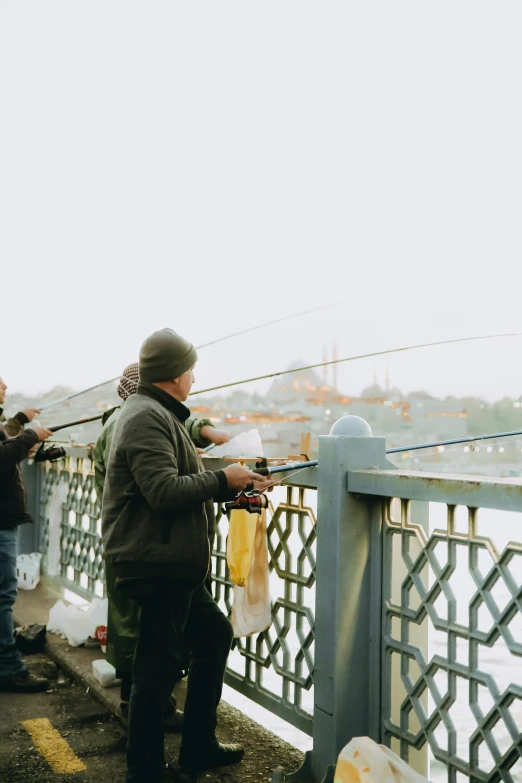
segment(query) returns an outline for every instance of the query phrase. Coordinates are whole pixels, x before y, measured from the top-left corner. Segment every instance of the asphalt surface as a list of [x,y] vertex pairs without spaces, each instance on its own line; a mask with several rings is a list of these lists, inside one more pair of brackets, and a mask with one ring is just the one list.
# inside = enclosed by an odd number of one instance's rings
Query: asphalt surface
[[[125,729],[112,712],[93,696],[89,688],[73,679],[46,655],[29,655],[27,662],[32,672],[49,678],[50,691],[34,694],[16,694],[0,693],[0,783],[117,783],[125,783]],[[201,783],[268,783],[275,767],[282,765],[287,772],[297,769],[302,762],[302,754],[231,706],[223,704],[219,709],[218,736],[224,742],[243,742],[246,752],[242,764],[203,772],[198,777]],[[195,778],[181,775],[176,763],[181,735],[166,735],[166,760],[170,763],[173,781],[180,783],[194,783]],[[181,706],[185,696],[181,691],[178,696]]]
[[[51,682],[50,690],[44,693],[30,694],[14,694],[0,693],[0,783],[59,783],[69,781],[84,783],[95,781],[99,783],[118,783],[125,779],[125,732],[118,720],[83,688],[75,683],[44,655],[30,657],[30,667],[33,672],[47,676]],[[66,765],[73,769],[76,765],[69,760],[77,758],[76,767],[85,766],[85,771],[56,773],[42,751],[57,754],[66,752],[68,744],[70,751],[66,753]],[[36,727],[38,740],[38,728],[40,719],[47,719],[57,733],[50,741],[47,736],[42,736],[43,747],[39,750],[27,728]],[[60,737],[67,745],[60,743]]]

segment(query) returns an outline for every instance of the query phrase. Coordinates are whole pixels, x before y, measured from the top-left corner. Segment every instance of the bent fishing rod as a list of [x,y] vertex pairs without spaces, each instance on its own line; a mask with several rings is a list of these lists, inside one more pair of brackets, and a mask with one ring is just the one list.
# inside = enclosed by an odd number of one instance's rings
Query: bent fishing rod
[[[386,449],[386,454],[395,454],[430,448],[435,448],[448,445],[454,445],[500,438],[522,436],[522,430],[488,434],[412,445],[398,448]],[[262,509],[267,507],[268,501],[267,496],[255,490],[240,492],[234,500],[224,504],[225,511],[237,509],[244,509],[252,513],[257,513]],[[305,469],[319,466],[319,460],[310,460],[305,462],[295,462],[284,465],[266,466],[257,466],[251,471],[265,477],[290,471],[292,476]],[[287,476],[284,481],[291,477]]]
[[[196,349],[199,350],[257,330],[265,328],[272,325],[296,318],[322,310],[348,303],[345,301],[341,301],[312,308],[275,319],[238,331],[197,346]],[[120,375],[77,392],[72,393],[56,400],[45,405],[41,406],[40,410],[45,410],[56,405],[62,404],[81,395],[110,384],[120,379],[121,375]]]

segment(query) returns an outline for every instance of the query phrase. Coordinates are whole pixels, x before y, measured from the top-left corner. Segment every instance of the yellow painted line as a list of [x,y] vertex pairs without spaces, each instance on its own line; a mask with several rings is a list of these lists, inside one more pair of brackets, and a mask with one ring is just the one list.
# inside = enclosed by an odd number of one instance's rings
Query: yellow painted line
[[50,721],[46,718],[35,719],[22,721],[22,725],[31,736],[35,746],[40,753],[47,761],[55,773],[74,773],[86,770],[86,766],[75,754],[67,742],[52,725]]

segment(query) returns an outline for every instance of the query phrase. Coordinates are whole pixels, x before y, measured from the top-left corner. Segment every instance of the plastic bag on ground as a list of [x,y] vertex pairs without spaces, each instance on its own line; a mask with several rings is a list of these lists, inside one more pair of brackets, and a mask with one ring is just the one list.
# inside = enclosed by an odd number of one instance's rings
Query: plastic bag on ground
[[73,605],[66,605],[62,600],[58,600],[51,609],[47,626],[49,632],[60,634],[62,638],[66,638],[71,646],[78,646],[86,642],[89,637],[95,637],[97,627],[107,625],[108,602],[106,598],[102,599],[94,599],[86,609]]
[[266,525],[266,514],[264,510],[258,517],[256,526],[252,560],[246,586],[242,587],[236,585],[234,589],[234,599],[231,616],[231,620],[235,637],[246,637],[263,632],[268,629],[272,622],[269,583],[269,567]]
[[334,783],[431,783],[428,779],[415,771],[389,749],[384,746],[379,745],[368,737],[360,737],[352,740],[340,753],[335,772]]
[[261,438],[258,429],[254,429],[244,432],[233,438],[228,443],[215,447],[210,453],[212,456],[221,457],[263,457],[264,455]]

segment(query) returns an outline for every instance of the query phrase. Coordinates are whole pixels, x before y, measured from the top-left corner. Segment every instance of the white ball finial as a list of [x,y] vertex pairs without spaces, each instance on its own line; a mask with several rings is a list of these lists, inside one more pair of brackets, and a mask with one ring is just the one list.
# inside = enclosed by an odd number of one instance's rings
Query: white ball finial
[[330,431],[330,435],[357,437],[373,435],[370,425],[361,417],[353,415],[347,415],[337,420],[333,425]]

